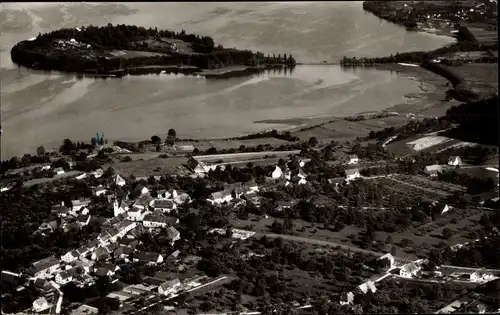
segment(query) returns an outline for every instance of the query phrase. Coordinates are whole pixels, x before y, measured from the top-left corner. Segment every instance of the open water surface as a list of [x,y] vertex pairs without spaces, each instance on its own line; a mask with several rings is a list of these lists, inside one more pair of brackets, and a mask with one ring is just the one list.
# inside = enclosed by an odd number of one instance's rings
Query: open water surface
[[34,151],[39,144],[49,148],[58,146],[65,137],[75,140],[88,140],[97,132],[104,132],[107,139],[140,140],[148,139],[155,134],[164,136],[169,128],[175,128],[180,138],[210,138],[242,135],[267,129],[289,127],[284,125],[253,123],[260,120],[333,115],[350,115],[366,111],[385,109],[408,100],[404,95],[421,93],[418,82],[390,72],[371,69],[343,71],[339,66],[297,66],[292,73],[267,73],[251,77],[222,80],[208,80],[198,77],[178,75],[127,76],[121,79],[78,79],[73,75],[54,73],[43,73],[17,67],[10,59],[10,49],[17,42],[53,29],[86,25],[131,24],[207,35],[226,47],[234,47],[269,53],[291,53],[298,62],[338,61],[344,56],[383,56],[405,51],[434,49],[453,42],[452,38],[422,33],[408,32],[403,28],[380,19],[362,10],[361,2],[287,2],[267,3],[262,2],[151,3],[3,3],[0,18],[0,61],[1,118],[3,131],[1,139],[1,159]]

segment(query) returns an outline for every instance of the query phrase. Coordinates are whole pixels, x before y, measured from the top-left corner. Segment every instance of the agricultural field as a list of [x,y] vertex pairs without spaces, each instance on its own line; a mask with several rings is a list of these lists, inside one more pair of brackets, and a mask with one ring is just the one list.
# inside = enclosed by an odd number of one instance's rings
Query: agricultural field
[[494,95],[498,90],[498,64],[478,63],[472,63],[459,66],[458,65],[455,69],[468,83],[473,90],[479,94],[484,97],[489,95],[490,96]]
[[108,53],[112,56],[125,59],[131,59],[143,57],[162,56],[168,56],[168,54],[159,53],[153,52],[142,51],[120,50],[114,50]]
[[256,147],[259,145],[264,145],[268,144],[274,147],[278,147],[281,145],[287,145],[293,143],[288,141],[275,138],[258,138],[260,139],[238,140],[212,140],[206,141],[218,150],[225,150],[233,148],[237,150],[240,146],[251,147]]
[[157,158],[145,160],[136,160],[128,162],[123,162],[111,165],[117,173],[125,177],[132,175],[137,177],[148,176],[156,176],[168,174],[173,175],[187,174],[188,172],[184,166],[187,162],[187,158],[183,157],[170,157],[168,158]]

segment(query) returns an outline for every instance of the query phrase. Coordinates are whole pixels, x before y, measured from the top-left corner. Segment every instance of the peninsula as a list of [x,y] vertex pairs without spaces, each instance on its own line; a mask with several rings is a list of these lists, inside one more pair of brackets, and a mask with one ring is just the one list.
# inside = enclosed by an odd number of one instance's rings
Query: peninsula
[[[43,34],[18,43],[11,49],[11,57],[14,63],[30,68],[44,70],[50,70],[108,77],[120,77],[127,74],[167,73],[204,74],[209,70],[209,77],[217,77],[217,73],[221,73],[224,77],[228,77],[232,69],[236,69],[237,75],[242,75],[246,70],[249,74],[262,69],[292,67],[297,64],[291,54],[265,55],[259,51],[255,53],[249,50],[239,50],[235,48],[225,48],[221,45],[216,46],[212,37],[188,34],[183,30],[178,33],[172,31],[141,27],[130,25],[109,25],[100,27],[92,26],[70,29],[66,28]],[[213,71],[222,69],[226,71]]]

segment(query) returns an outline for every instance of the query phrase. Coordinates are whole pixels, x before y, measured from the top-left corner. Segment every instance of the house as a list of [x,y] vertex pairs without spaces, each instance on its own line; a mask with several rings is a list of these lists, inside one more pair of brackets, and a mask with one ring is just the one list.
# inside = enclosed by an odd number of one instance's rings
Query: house
[[350,181],[360,177],[360,173],[358,169],[348,169],[344,172],[346,172],[346,181]]
[[83,257],[87,256],[88,253],[90,253],[90,251],[88,247],[84,246],[81,247],[77,249],[76,250],[77,254],[78,252],[79,257]]
[[354,294],[351,292],[349,292],[345,294],[342,294],[339,301],[341,305],[351,304],[351,306],[354,302]]
[[302,185],[307,183],[308,182],[304,179],[306,178],[302,178],[299,176],[295,176],[293,177],[292,177],[290,181],[291,181],[291,183],[298,185]]
[[127,233],[134,229],[137,225],[137,223],[130,220],[124,220],[122,221],[116,225],[116,229],[117,233],[113,235],[116,238],[120,238],[124,237]]
[[179,279],[177,278],[176,278],[172,280],[169,280],[161,284],[158,288],[158,293],[164,295],[168,295],[177,293],[180,289],[181,289],[182,285]]
[[142,220],[144,213],[143,214],[143,209],[133,206],[132,208],[127,211],[128,216],[127,218],[132,221],[138,221]]
[[103,245],[107,244],[110,240],[112,237],[112,236],[108,231],[104,231],[98,235],[97,240]]
[[167,263],[173,263],[177,261],[178,261],[179,258],[178,258],[180,254],[180,252],[181,251],[177,250],[175,251],[168,256],[166,260]]
[[81,227],[88,225],[90,221],[91,217],[91,215],[80,215],[75,219],[77,220],[77,224]]
[[188,161],[187,164],[188,168],[194,173],[197,174],[201,173],[205,173],[208,171],[208,167],[202,162],[195,159],[191,157]]
[[236,183],[232,184],[224,183],[224,191],[229,192],[230,192],[232,196],[233,191],[234,193],[236,198],[240,198],[240,196],[244,193],[243,188],[241,183]]
[[98,169],[93,172],[92,171],[92,175],[96,178],[99,178],[103,176],[104,174],[104,173],[103,169],[100,168]]
[[296,175],[303,179],[306,179],[307,178],[307,174],[304,172],[302,168],[300,168],[298,174]]
[[117,202],[119,201],[115,199],[113,203],[114,213],[114,215],[115,217],[121,214],[126,212],[129,208],[129,206],[122,200],[121,202]]
[[251,180],[251,181],[246,182],[243,186],[244,193],[246,194],[250,194],[255,193],[259,191],[259,187],[255,180]]
[[432,206],[436,208],[437,211],[441,214],[443,214],[451,210],[451,207],[449,205],[442,203],[441,203],[434,201],[432,204]]
[[76,250],[72,250],[61,256],[61,260],[66,263],[69,263],[73,261],[78,259],[80,255],[79,254]]
[[82,173],[82,174],[76,176],[75,179],[79,180],[83,179],[87,177],[87,174],[86,173]]
[[54,171],[55,175],[61,175],[65,173],[64,169],[61,167],[57,167],[59,168],[55,168]]
[[277,212],[282,212],[288,210],[290,210],[294,204],[291,202],[282,201],[278,201],[276,205],[275,210]]
[[77,308],[71,311],[70,315],[87,315],[98,314],[98,309],[94,307],[84,304],[82,304]]
[[169,226],[168,220],[165,216],[156,214],[149,214],[144,217],[143,222],[144,227],[151,228],[164,228],[168,226]]
[[178,197],[179,193],[183,193],[182,191],[178,192],[177,190],[173,189],[169,189],[165,194],[165,198],[170,199],[174,199]]
[[108,191],[101,185],[98,186],[94,188],[93,189],[93,195],[98,196],[105,194]]
[[371,291],[373,293],[375,293],[377,289],[376,288],[374,284],[374,282],[369,280],[369,281],[366,282],[357,287],[363,294],[365,294],[369,291]]
[[147,264],[154,265],[159,264],[163,262],[163,257],[161,254],[148,252],[138,252],[134,261],[139,261]]
[[278,179],[282,177],[283,175],[283,173],[280,167],[278,166],[276,166],[275,170],[272,172],[271,177],[273,179]]
[[42,223],[38,229],[38,231],[43,232],[52,232],[58,228],[58,222],[54,220],[55,221],[46,222]]
[[51,208],[51,213],[55,214],[58,216],[63,218],[68,217],[68,216],[70,213],[70,209],[66,207],[63,205],[56,205]]
[[171,211],[176,209],[176,205],[172,200],[164,199],[156,199],[153,206],[156,212],[157,210],[159,211],[168,213]]
[[91,261],[83,257],[82,257],[77,260],[72,261],[70,264],[72,266],[78,268],[83,269],[85,273],[89,273],[91,268],[92,267],[94,263]]
[[91,202],[91,199],[89,198],[79,198],[81,199],[73,200],[71,202],[72,206],[72,210],[73,212],[77,212],[88,206]]
[[[154,204],[154,198],[148,193],[141,195],[133,204],[132,206],[139,208],[144,210],[147,209]],[[146,187],[143,188],[147,189]]]
[[52,304],[49,304],[45,297],[40,297],[33,302],[32,307],[33,311],[37,313],[47,310],[52,307]]
[[134,294],[127,292],[123,291],[116,291],[109,293],[106,297],[119,300],[120,304],[121,306],[123,302],[135,296],[134,295]]
[[167,196],[167,191],[166,189],[163,189],[156,191],[157,199],[165,199],[169,198]]
[[408,278],[411,278],[415,276],[420,271],[420,267],[414,262],[411,262],[411,263],[404,265],[400,270],[400,276]]
[[389,253],[386,254],[376,259],[380,261],[384,260],[388,260],[389,262],[390,268],[392,268],[394,266],[395,262],[395,260],[393,256]]
[[458,156],[450,156],[448,160],[448,165],[453,166],[460,166],[462,163],[462,161],[460,157]]
[[53,255],[46,258],[33,263],[33,266],[35,270],[34,276],[37,277],[42,276],[45,274],[50,274],[56,271],[60,266],[59,260],[54,256]]
[[171,226],[172,227],[167,228],[167,235],[172,242],[173,243],[178,240],[180,239],[180,232],[178,230]]
[[141,194],[142,195],[148,194],[149,193],[149,189],[143,185],[142,184],[138,184],[140,185],[137,185],[137,189]]
[[88,243],[87,243],[86,247],[87,247],[89,251],[94,251],[98,246],[100,244],[98,240],[93,240]]
[[72,279],[78,274],[76,266],[67,270],[63,271],[56,275],[55,280],[57,284],[62,285],[66,284],[74,280]]
[[348,157],[348,161],[347,164],[357,164],[359,163],[359,159],[357,155],[353,154],[355,155],[351,155]]
[[120,267],[114,264],[107,264],[103,266],[95,269],[94,271],[95,275],[100,276],[106,276],[110,277],[115,275],[115,274],[120,268]]
[[177,195],[178,196],[174,197],[174,202],[178,204],[182,204],[186,202],[190,202],[191,200],[190,195],[182,191],[177,191]]
[[45,164],[47,165],[42,165],[41,168],[41,170],[50,170],[51,169],[51,165],[49,164]]
[[500,278],[492,274],[488,274],[484,269],[485,268],[481,268],[470,274],[470,281],[478,283],[484,283],[498,279]]
[[113,257],[116,259],[124,259],[128,257],[133,251],[134,253],[134,249],[130,247],[122,245],[119,245],[117,249],[113,252]]
[[105,260],[106,260],[112,257],[110,257],[110,253],[106,247],[101,247],[97,248],[93,254],[92,253],[91,259],[96,261]]
[[229,202],[233,199],[232,198],[231,192],[227,191],[219,191],[211,194],[210,197],[207,201],[211,202],[213,204],[221,204],[225,202]]
[[436,165],[430,165],[425,167],[425,173],[432,177],[434,177],[438,175],[438,173],[442,171],[444,166],[435,164]]
[[121,187],[125,185],[126,183],[126,181],[119,175],[117,174],[113,176],[113,183],[116,184],[116,185]]

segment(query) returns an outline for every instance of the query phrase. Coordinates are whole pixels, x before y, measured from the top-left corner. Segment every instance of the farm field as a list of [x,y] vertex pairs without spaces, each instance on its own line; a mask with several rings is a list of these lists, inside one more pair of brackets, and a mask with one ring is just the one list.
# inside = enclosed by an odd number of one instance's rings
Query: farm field
[[456,71],[466,80],[473,90],[477,92],[484,97],[488,95],[494,95],[498,90],[498,64],[476,63],[472,63],[470,64],[466,64],[456,67]]
[[162,56],[168,56],[168,54],[152,52],[143,51],[123,50],[114,50],[109,53],[113,56],[125,59],[130,59],[143,57]]
[[145,160],[138,160],[118,163],[111,165],[117,173],[125,177],[132,175],[137,177],[148,176],[157,176],[166,174],[175,175],[185,173],[185,174],[189,173],[183,165],[187,163],[187,158],[183,157],[170,157],[168,158],[156,158]]
[[207,155],[195,156],[194,158],[200,161],[207,163],[217,163],[217,161],[222,160],[225,162],[235,162],[256,160],[263,159],[267,157],[277,158],[281,157],[284,158],[294,154],[299,154],[301,150],[294,150],[292,151],[275,151],[253,152],[242,153],[226,154],[221,154]]
[[233,148],[237,149],[242,145],[246,147],[255,147],[259,145],[265,145],[269,144],[273,147],[278,147],[281,145],[287,145],[293,143],[288,141],[275,138],[258,138],[260,139],[238,140],[212,140],[206,141],[218,150],[225,150]]

